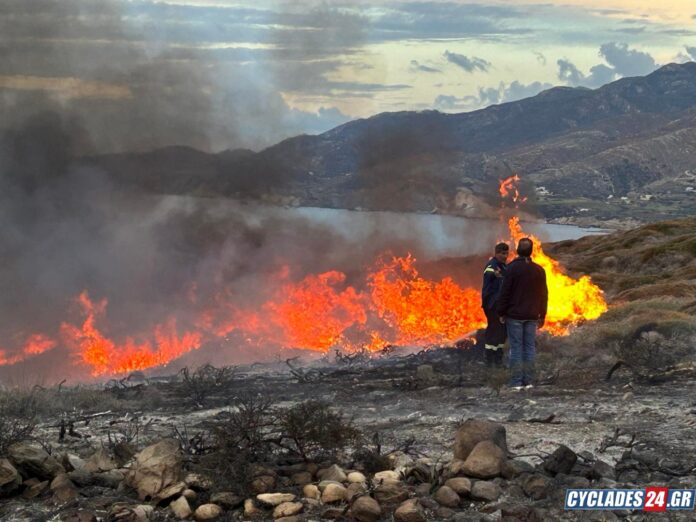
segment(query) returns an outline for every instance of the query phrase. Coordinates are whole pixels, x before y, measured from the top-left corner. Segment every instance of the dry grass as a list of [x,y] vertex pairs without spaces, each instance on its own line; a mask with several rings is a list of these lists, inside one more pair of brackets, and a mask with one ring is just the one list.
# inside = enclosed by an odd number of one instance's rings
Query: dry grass
[[559,374],[559,383],[568,386],[587,384],[605,377],[612,365],[621,360],[634,377],[651,380],[659,373],[678,366],[696,363],[696,317],[688,306],[696,309],[696,302],[690,301],[685,310],[685,299],[658,296],[613,304],[601,318],[578,328],[566,337],[556,338],[546,335],[539,336],[538,367],[542,373]]
[[633,285],[628,289],[618,293],[614,298],[617,301],[632,301],[652,299],[656,297],[689,298],[696,295],[696,284],[684,281],[670,281],[668,282],[653,284]]
[[84,386],[70,387],[45,387],[36,386],[32,389],[5,389],[0,391],[0,407],[10,408],[11,413],[18,416],[31,415],[36,418],[45,419],[59,418],[77,413],[86,414],[108,411],[117,412],[124,412],[145,409],[153,410],[160,405],[160,398],[154,389],[131,399],[123,399],[116,396],[108,389]]
[[[589,274],[605,291],[609,299],[629,299],[633,296],[619,295],[623,292],[637,289],[642,286],[668,282],[673,283],[675,287],[664,286],[655,288],[662,295],[680,297],[687,292],[674,289],[696,277],[696,217],[678,220],[651,224],[629,231],[624,231],[604,236],[589,236],[576,241],[565,241],[545,246],[547,252],[561,261],[571,274]],[[641,300],[650,294],[638,292],[634,297]]]

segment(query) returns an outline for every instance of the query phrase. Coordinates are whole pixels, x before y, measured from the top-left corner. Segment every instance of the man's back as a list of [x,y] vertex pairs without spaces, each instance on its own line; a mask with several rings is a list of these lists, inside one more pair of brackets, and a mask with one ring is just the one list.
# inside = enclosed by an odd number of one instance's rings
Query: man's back
[[500,316],[518,320],[537,320],[546,318],[548,294],[545,271],[541,266],[535,263],[528,257],[518,257],[508,265],[498,301],[497,309]]

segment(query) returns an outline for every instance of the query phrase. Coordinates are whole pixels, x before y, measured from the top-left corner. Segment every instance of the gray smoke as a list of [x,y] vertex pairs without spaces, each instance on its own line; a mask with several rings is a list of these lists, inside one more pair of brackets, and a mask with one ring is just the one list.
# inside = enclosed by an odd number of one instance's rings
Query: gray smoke
[[[169,145],[187,145],[203,150],[263,147],[308,129],[325,130],[349,118],[334,109],[313,114],[290,109],[279,93],[309,85],[327,85],[324,75],[341,64],[329,54],[363,41],[360,18],[339,15],[325,7],[303,13],[215,8],[199,8],[144,1],[128,2],[116,0],[6,0],[0,7],[0,112],[4,115],[0,126],[10,126],[31,114],[55,108],[80,120],[90,136],[95,151],[106,152],[146,150]],[[258,17],[259,33],[251,32],[241,18]],[[259,41],[267,46],[256,49],[247,45]],[[289,26],[278,30],[272,24]]]
[[[291,279],[329,270],[345,271],[348,284],[363,285],[365,269],[385,250],[428,258],[436,251],[456,255],[474,252],[499,237],[501,231],[441,221],[420,229],[416,219],[380,213],[365,215],[357,222],[327,215],[287,211],[205,198],[158,196],[127,188],[81,158],[97,152],[143,150],[164,145],[187,144],[206,150],[259,143],[291,130],[287,125],[287,108],[274,87],[279,77],[298,85],[318,72],[292,68],[292,60],[361,38],[360,19],[338,21],[322,10],[296,23],[324,26],[324,30],[306,39],[285,35],[285,64],[247,77],[236,69],[235,62],[211,62],[211,55],[164,45],[168,36],[128,15],[129,3],[106,0],[9,0],[0,5],[0,106],[3,114],[0,136],[0,355],[13,356],[31,333],[42,333],[60,341],[57,348],[26,363],[32,376],[41,365],[50,371],[50,379],[84,375],[61,341],[61,323],[79,324],[82,317],[74,299],[86,289],[93,300],[108,299],[107,319],[102,328],[117,339],[152,331],[153,326],[173,315],[182,330],[197,323],[200,313],[222,291],[237,304],[252,309],[269,297],[269,278],[288,265]],[[259,177],[238,186],[254,194],[270,179]],[[332,66],[323,56],[317,56],[318,71]],[[364,157],[363,164],[378,167],[378,158]],[[386,140],[378,150],[404,145]],[[163,31],[175,31],[176,24],[163,23]]]

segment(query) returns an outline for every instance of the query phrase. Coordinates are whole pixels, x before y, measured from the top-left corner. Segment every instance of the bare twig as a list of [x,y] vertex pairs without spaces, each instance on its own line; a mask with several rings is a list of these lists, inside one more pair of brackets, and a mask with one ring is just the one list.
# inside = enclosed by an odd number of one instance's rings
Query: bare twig
[[613,374],[625,364],[623,360],[619,360],[611,367],[607,374],[605,378],[606,381],[608,381],[612,378]]
[[299,383],[310,383],[317,382],[324,378],[326,375],[319,370],[315,369],[311,369],[307,370],[293,366],[291,363],[299,358],[297,357],[286,359],[285,363],[290,369],[291,374],[297,379]]
[[[623,432],[620,428],[616,427],[612,436],[605,438],[600,445],[598,452],[604,453],[609,447],[622,447],[632,449],[636,444],[636,435]],[[629,437],[629,440],[621,440],[621,437]]]

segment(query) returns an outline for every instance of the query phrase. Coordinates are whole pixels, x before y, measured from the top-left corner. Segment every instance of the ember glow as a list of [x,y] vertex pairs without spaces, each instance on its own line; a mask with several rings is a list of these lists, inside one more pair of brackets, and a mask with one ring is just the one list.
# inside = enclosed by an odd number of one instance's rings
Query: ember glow
[[[348,281],[348,276],[338,270],[293,277],[293,268],[285,263],[254,290],[255,296],[239,295],[222,284],[213,297],[204,298],[193,283],[182,294],[187,297],[177,308],[177,317],[167,317],[147,330],[118,337],[111,330],[107,314],[108,302],[103,298],[94,301],[85,289],[76,299],[77,311],[61,324],[54,337],[38,333],[25,336],[20,349],[12,352],[0,349],[0,365],[15,364],[61,346],[70,350],[75,364],[86,367],[93,376],[116,375],[164,365],[207,343],[215,343],[228,349],[243,345],[281,350],[291,348],[325,352],[335,348],[351,351],[364,349],[374,351],[389,345],[427,346],[449,345],[485,325],[479,289],[460,286],[451,276],[436,280],[421,276],[413,255],[397,256],[384,254],[360,276]],[[599,317],[607,308],[601,290],[586,276],[575,279],[568,276],[558,262],[545,254],[540,239],[530,236],[535,243],[534,259],[545,269],[549,288],[549,305],[545,330],[554,335],[566,335],[573,325]],[[518,204],[526,200],[518,190],[519,177],[515,175],[500,182],[500,192],[504,207],[512,202],[516,214]],[[526,236],[517,217],[513,216],[507,222],[513,243]]]

